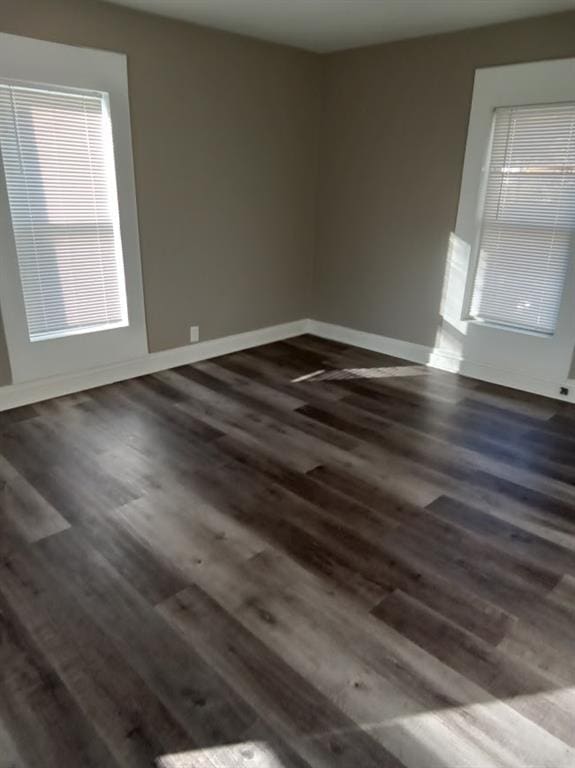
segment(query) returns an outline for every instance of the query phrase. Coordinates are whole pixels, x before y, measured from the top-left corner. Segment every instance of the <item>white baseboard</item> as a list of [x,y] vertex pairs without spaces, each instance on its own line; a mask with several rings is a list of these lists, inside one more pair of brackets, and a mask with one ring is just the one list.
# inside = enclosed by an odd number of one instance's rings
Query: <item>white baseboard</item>
[[[575,402],[575,380],[570,380],[558,382],[539,379],[513,371],[467,360],[439,349],[391,338],[376,334],[363,332],[337,325],[311,320],[308,332],[318,336],[422,364],[445,371],[456,372],[468,377],[568,402]],[[559,394],[560,386],[566,386],[570,391],[566,397]]]
[[72,374],[29,382],[8,385],[0,388],[0,411],[34,403],[44,400],[93,388],[179,366],[282,340],[309,332],[310,322],[306,319],[237,334],[178,348],[152,353],[144,357],[108,366]]
[[[145,357],[79,373],[0,387],[0,412],[9,409],[184,365],[308,333],[324,338],[382,353],[450,372],[457,372],[469,377],[569,402],[575,402],[575,380],[560,382],[540,380],[511,371],[463,359],[434,348],[315,320],[303,319],[296,321],[150,354]],[[559,386],[568,386],[569,396],[559,396]]]
[[425,346],[399,340],[377,334],[359,331],[346,327],[314,320],[310,320],[309,325],[309,333],[328,339],[393,356],[426,365],[429,359],[430,348]]

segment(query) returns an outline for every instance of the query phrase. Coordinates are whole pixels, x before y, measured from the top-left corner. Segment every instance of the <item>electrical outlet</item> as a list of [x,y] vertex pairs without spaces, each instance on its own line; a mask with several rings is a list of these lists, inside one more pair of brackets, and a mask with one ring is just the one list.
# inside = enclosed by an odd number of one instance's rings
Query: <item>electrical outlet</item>
[[198,342],[199,340],[199,326],[191,326],[190,329],[190,341],[191,343]]

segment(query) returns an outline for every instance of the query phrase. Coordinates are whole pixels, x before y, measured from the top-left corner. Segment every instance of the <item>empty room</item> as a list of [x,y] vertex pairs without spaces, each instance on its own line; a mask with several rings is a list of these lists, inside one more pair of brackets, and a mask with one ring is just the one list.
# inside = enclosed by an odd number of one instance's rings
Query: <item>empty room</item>
[[575,0],[0,0],[0,768],[575,768]]

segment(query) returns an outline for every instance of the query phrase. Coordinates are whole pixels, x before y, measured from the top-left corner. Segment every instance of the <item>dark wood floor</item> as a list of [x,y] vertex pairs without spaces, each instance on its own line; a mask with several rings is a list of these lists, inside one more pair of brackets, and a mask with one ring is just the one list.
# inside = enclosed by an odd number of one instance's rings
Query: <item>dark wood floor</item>
[[571,407],[304,335],[298,339],[0,414],[0,768],[186,767],[245,768],[523,767],[574,768],[575,752],[575,410]]

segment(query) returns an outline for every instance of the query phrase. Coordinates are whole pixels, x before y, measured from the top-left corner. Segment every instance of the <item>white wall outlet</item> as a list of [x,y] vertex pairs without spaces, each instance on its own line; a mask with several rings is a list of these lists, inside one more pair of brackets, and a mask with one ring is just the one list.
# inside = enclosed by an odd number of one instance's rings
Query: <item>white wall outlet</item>
[[190,341],[191,343],[198,342],[199,340],[199,326],[191,326],[190,329]]

